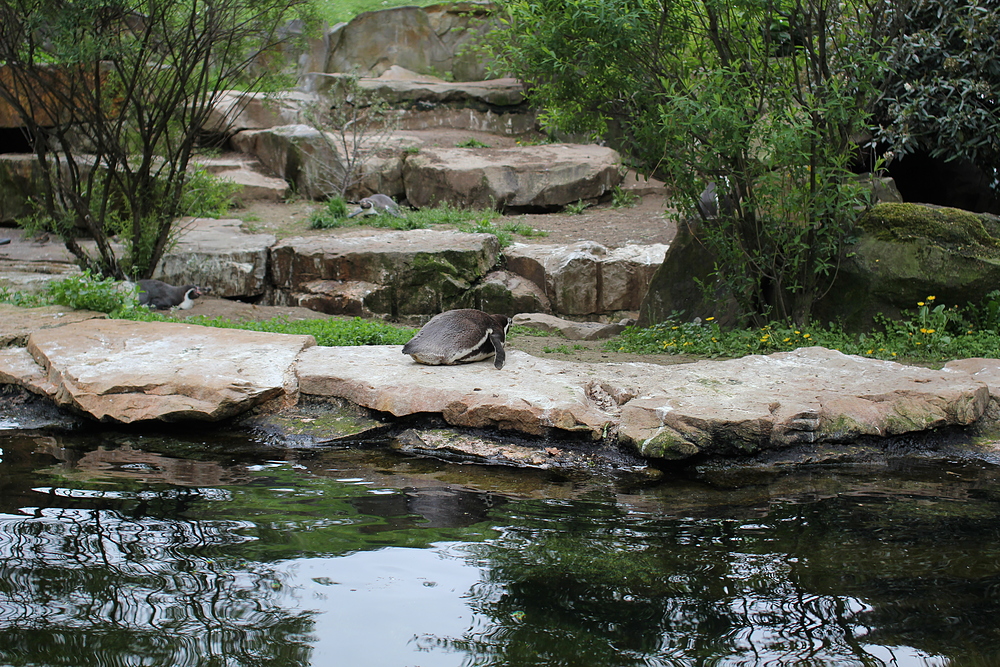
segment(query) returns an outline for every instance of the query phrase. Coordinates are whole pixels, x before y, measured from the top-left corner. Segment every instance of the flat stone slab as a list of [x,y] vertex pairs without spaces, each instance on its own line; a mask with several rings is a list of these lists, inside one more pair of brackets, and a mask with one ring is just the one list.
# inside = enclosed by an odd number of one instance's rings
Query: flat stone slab
[[[702,454],[751,454],[766,449],[809,443],[850,441],[864,435],[896,435],[954,425],[969,425],[984,417],[991,398],[988,385],[968,372],[945,369],[939,371],[856,357],[821,348],[804,348],[793,352],[671,366],[640,363],[588,364],[539,359],[515,350],[509,351],[505,367],[499,372],[488,363],[453,366],[420,366],[402,355],[398,345],[356,348],[313,348],[304,353],[297,372],[302,393],[340,398],[399,417],[422,413],[439,414],[453,426],[507,429],[541,436],[561,430],[582,433],[596,440],[617,428],[619,441],[647,458],[675,460]],[[984,360],[986,364],[1000,370],[1000,361]],[[981,363],[974,372],[983,373]]]
[[598,436],[612,418],[589,400],[579,378],[581,370],[538,358],[516,350],[508,350],[505,368],[498,372],[490,362],[450,366],[429,366],[418,364],[402,353],[402,346],[366,346],[362,347],[318,347],[305,351],[298,367],[299,387],[303,394],[343,398],[362,406],[399,417],[422,413],[441,414],[448,423],[457,426],[511,430],[534,435],[545,435],[554,429]]
[[[57,404],[88,414],[98,420],[128,423],[153,420],[168,421],[215,421],[239,414],[268,400],[297,394],[293,366],[300,352],[316,343],[311,336],[273,334],[172,323],[156,323],[119,320],[91,320],[33,333],[29,338],[27,351],[42,373],[22,383],[27,388],[50,396]],[[12,354],[0,358],[0,377],[23,373],[23,358]]]
[[82,310],[76,310],[63,306],[48,306],[36,308],[21,308],[10,304],[0,303],[0,347],[17,346],[26,346],[29,335],[33,332],[65,325],[72,322],[107,318],[104,313]]
[[250,234],[242,231],[242,221],[237,219],[183,218],[176,223],[180,232],[178,242],[161,260],[153,277],[173,285],[194,284],[203,287],[210,287],[213,295],[223,297],[251,297],[263,295],[268,286],[268,263],[270,248],[277,241],[273,234]]
[[[849,442],[864,436],[891,436],[951,426],[968,426],[983,417],[992,398],[988,384],[971,373],[955,369],[935,370],[847,355],[818,346],[765,356],[755,355],[726,361],[704,361],[671,367],[649,377],[635,399],[622,406],[620,438],[646,457],[681,460],[699,454],[739,454],[806,443]],[[1000,360],[989,360],[993,369],[1000,369]]]

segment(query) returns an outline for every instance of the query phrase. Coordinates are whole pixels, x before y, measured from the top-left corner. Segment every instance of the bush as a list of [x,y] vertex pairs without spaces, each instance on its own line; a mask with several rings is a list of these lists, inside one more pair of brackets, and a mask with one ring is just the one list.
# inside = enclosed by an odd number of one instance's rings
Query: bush
[[47,296],[53,303],[77,309],[109,313],[117,313],[134,308],[136,301],[135,288],[111,278],[104,278],[85,270],[82,274],[50,283],[47,290]]

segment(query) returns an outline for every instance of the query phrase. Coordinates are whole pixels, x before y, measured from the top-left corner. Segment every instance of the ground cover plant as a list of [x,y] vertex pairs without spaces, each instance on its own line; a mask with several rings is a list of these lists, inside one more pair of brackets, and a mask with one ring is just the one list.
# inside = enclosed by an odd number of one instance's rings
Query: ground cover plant
[[404,210],[399,217],[386,213],[350,217],[352,208],[340,197],[331,197],[323,207],[311,213],[309,219],[310,227],[314,229],[329,229],[356,226],[365,226],[398,230],[424,229],[439,225],[446,225],[467,233],[488,233],[496,235],[502,247],[509,246],[513,241],[513,236],[534,237],[545,236],[546,232],[538,230],[515,219],[499,221],[503,216],[498,211],[465,209],[444,203],[432,208],[416,210]]

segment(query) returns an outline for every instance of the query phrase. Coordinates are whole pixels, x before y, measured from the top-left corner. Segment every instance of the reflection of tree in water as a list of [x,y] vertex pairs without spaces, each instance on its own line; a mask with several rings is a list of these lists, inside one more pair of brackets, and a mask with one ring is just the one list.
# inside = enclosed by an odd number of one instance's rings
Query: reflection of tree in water
[[[422,644],[467,652],[467,665],[626,665],[673,664],[880,665],[905,656],[939,664],[933,654],[962,655],[971,647],[972,634],[983,641],[989,633],[981,618],[965,625],[969,636],[940,642],[950,625],[947,614],[988,613],[995,618],[996,604],[939,610],[941,592],[933,590],[942,561],[958,556],[967,544],[943,553],[929,525],[906,535],[904,548],[879,556],[883,538],[855,514],[856,504],[831,500],[803,505],[775,503],[765,519],[753,523],[713,518],[670,518],[630,515],[607,504],[517,504],[507,508],[511,519],[502,537],[474,548],[485,577],[468,595],[478,620],[462,638],[421,638]],[[910,601],[908,626],[893,610],[907,594],[884,589],[916,560],[918,570],[903,579],[920,597]],[[980,654],[997,655],[996,638],[980,643]],[[996,582],[997,553],[994,558],[985,581]],[[968,596],[953,603],[957,608],[972,601]],[[966,588],[983,579],[963,580]],[[844,579],[857,583],[844,589]]]
[[31,656],[33,664],[97,664],[106,659],[127,661],[130,655],[143,664],[169,665],[222,664],[255,665],[309,665],[309,636],[313,624],[309,614],[292,615],[281,606],[282,581],[266,564],[250,562],[230,563],[210,557],[217,548],[236,545],[248,539],[239,532],[250,525],[232,521],[185,521],[144,515],[127,517],[114,509],[37,508],[30,517],[2,516],[0,525],[0,660],[20,665],[19,657]]

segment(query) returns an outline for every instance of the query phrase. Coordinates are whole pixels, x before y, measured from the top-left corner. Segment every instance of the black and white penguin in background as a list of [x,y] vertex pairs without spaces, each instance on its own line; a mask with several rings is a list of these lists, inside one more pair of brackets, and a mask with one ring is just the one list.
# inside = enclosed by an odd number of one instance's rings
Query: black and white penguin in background
[[374,194],[359,201],[360,209],[347,217],[349,219],[361,214],[370,215],[375,215],[383,213],[388,213],[396,217],[403,217],[399,205],[389,196],[382,194]]
[[145,305],[155,309],[166,310],[174,307],[185,310],[190,309],[194,304],[194,300],[203,295],[204,291],[195,285],[173,286],[162,281],[150,279],[138,280],[138,299],[139,305]]
[[495,369],[502,369],[505,362],[504,343],[512,320],[509,316],[492,314],[474,309],[456,309],[440,313],[427,322],[409,342],[404,345],[402,352],[410,356],[417,362],[429,365],[451,365],[478,361],[493,357]]

